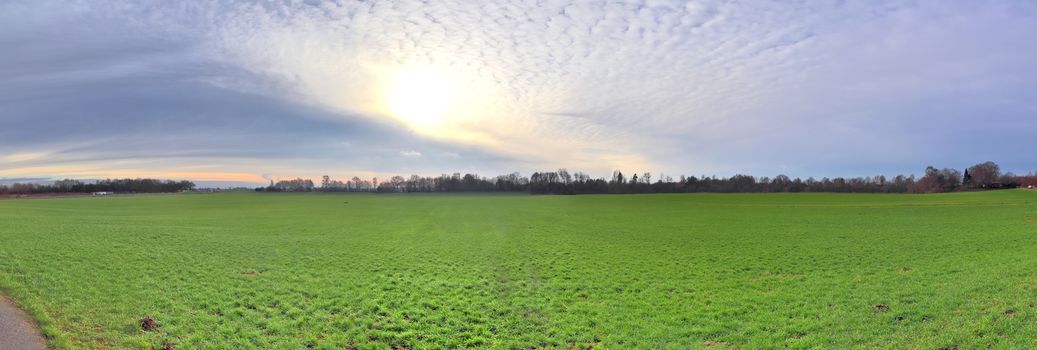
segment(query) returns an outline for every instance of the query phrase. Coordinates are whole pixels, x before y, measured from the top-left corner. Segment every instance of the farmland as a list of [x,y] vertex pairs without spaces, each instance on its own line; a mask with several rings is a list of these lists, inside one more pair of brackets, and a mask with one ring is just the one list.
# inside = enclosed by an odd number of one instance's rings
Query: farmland
[[[152,349],[168,344],[179,349],[210,349],[573,348],[645,349],[730,348],[1037,348],[1037,192],[1013,190],[925,195],[843,194],[698,194],[570,196],[488,195],[257,194],[249,193],[16,200],[0,200],[0,290],[32,314],[56,349]],[[144,318],[154,320],[155,328],[140,326]]]

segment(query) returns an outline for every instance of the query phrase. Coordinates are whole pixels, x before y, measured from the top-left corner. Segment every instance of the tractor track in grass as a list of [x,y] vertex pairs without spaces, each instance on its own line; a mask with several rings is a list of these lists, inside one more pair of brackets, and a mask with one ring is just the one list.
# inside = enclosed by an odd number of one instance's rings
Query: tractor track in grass
[[40,334],[39,330],[23,311],[16,306],[13,302],[4,295],[0,294],[0,350],[44,350],[48,349],[44,337]]

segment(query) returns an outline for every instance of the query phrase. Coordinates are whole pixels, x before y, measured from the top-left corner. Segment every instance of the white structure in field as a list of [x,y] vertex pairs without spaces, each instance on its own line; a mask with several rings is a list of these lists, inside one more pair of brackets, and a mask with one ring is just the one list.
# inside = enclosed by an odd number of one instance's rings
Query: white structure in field
[[103,191],[99,192],[93,192],[92,194],[95,196],[105,196],[114,195],[114,192],[106,191]]

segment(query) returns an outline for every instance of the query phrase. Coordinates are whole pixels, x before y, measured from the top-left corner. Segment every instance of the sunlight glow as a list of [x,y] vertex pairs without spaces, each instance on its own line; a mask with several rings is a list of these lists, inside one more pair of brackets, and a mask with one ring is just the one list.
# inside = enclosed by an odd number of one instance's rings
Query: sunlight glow
[[385,96],[385,103],[388,110],[391,114],[419,132],[432,133],[445,127],[443,123],[448,123],[450,115],[454,111],[457,86],[455,82],[447,76],[429,69],[403,71],[399,72],[388,87]]
[[505,95],[498,82],[481,75],[471,67],[425,63],[404,63],[397,65],[369,65],[369,69],[377,80],[371,91],[379,93],[372,114],[399,122],[415,133],[426,137],[458,143],[496,148],[500,143],[498,131],[503,130],[515,131],[505,126],[514,121],[514,110],[502,108]]

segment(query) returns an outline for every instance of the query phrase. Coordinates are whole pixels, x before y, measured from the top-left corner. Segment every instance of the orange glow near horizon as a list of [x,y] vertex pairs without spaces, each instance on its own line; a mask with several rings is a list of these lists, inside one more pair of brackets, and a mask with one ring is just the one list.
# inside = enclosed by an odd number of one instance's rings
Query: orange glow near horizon
[[336,171],[326,172],[300,171],[296,173],[277,172],[276,176],[266,177],[257,173],[209,171],[170,171],[135,169],[119,169],[115,170],[99,169],[95,166],[69,165],[62,166],[39,166],[0,170],[0,179],[9,178],[45,178],[54,180],[61,179],[109,179],[132,178],[148,178],[166,180],[244,182],[260,184],[266,184],[272,180],[276,182],[281,180],[298,178],[309,179],[319,182],[322,176],[327,175],[336,180],[342,180],[351,179],[355,176],[367,180],[374,178],[383,179],[388,179],[396,174],[362,171]]
[[[153,173],[148,176],[135,176],[139,177],[178,179],[200,181],[226,181],[249,182],[255,182],[259,183],[269,181],[258,175],[244,173],[222,172],[167,172],[163,173]],[[132,176],[117,176],[120,177],[134,177]]]
[[231,172],[175,172],[119,170],[120,171],[102,171],[94,168],[76,167],[61,167],[49,166],[45,167],[22,168],[15,171],[0,172],[0,177],[25,177],[48,176],[39,174],[58,174],[49,176],[55,178],[92,179],[119,178],[147,178],[181,180],[202,181],[226,181],[262,183],[269,181],[261,176],[255,174]]

